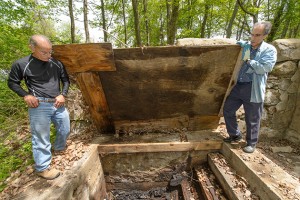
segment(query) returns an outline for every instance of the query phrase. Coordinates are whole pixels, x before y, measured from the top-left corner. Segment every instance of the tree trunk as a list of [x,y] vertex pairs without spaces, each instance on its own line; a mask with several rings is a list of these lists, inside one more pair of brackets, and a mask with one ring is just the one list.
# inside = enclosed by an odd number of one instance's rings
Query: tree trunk
[[143,0],[144,12],[145,22],[146,38],[146,46],[149,46],[150,44],[150,39],[149,24],[149,20],[147,14],[147,0]]
[[161,46],[164,45],[164,19],[162,11],[163,9],[162,10],[163,6],[161,4],[160,7],[160,35],[159,33],[160,40],[160,44]]
[[73,0],[68,0],[69,5],[68,3],[69,10],[71,29],[71,43],[75,43],[75,23],[73,11]]
[[167,28],[166,26],[167,32],[167,39],[170,34],[170,27],[169,27],[171,16],[171,5],[172,1],[171,3],[172,0],[166,0],[166,13],[167,11],[166,16]]
[[[257,13],[253,13],[246,9],[247,6],[245,6],[245,2],[241,0],[237,0],[238,3],[240,7],[245,13],[250,15],[250,17],[251,15],[253,19],[253,23],[255,23],[259,20],[257,18],[258,14]],[[254,1],[253,3],[254,5],[256,1]]]
[[285,23],[283,30],[281,34],[281,37],[279,38],[285,38],[287,34],[288,28],[289,30],[290,23],[290,19],[287,19],[287,21]]
[[122,14],[123,18],[124,32],[124,42],[126,46],[127,44],[127,37],[128,39],[127,32],[127,28],[126,17],[125,8],[125,4],[124,0],[122,0]]
[[205,6],[205,10],[203,20],[201,25],[201,29],[200,38],[204,38],[205,37],[205,33],[207,21],[209,12],[209,9],[210,7],[206,1]]
[[267,39],[268,43],[269,42],[273,41],[277,32],[277,31],[279,28],[281,21],[282,16],[284,11],[284,8],[286,4],[286,0],[283,0],[281,3],[281,4],[276,11],[275,15],[274,16],[273,25],[270,33]]
[[134,18],[135,32],[136,42],[136,46],[142,47],[140,32],[139,18],[138,5],[138,0],[132,0],[132,5],[134,14]]
[[173,0],[171,7],[171,14],[169,22],[167,26],[169,31],[167,37],[167,43],[171,45],[173,45],[175,42],[175,38],[177,31],[177,23],[179,12],[179,1],[181,0]]
[[88,11],[87,4],[87,0],[83,0],[83,6],[84,22],[84,26],[86,39],[86,43],[90,43],[90,37],[88,23]]
[[187,22],[187,29],[192,30],[193,20],[193,15],[191,9],[194,3],[192,0],[188,0],[188,10],[189,14]]
[[107,42],[108,40],[107,27],[106,22],[105,9],[105,5],[103,0],[101,0],[101,10],[102,22],[102,26],[104,38],[104,42]]
[[238,2],[236,1],[233,12],[230,19],[229,23],[226,29],[226,38],[230,38],[231,37],[233,24],[237,14],[239,6]]
[[290,38],[295,38],[299,37],[299,34],[300,24],[299,22],[297,26],[295,26],[293,36]]

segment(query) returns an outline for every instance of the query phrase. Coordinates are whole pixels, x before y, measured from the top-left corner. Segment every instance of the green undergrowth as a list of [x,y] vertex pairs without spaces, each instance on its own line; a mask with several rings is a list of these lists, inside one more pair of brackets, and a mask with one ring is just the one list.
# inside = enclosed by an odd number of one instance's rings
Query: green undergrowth
[[27,108],[22,98],[21,98],[10,90],[7,86],[6,79],[2,77],[0,81],[0,163],[0,192],[7,186],[5,181],[15,170],[24,171],[27,166],[33,163],[31,147],[31,141],[30,135],[28,129],[28,125]]

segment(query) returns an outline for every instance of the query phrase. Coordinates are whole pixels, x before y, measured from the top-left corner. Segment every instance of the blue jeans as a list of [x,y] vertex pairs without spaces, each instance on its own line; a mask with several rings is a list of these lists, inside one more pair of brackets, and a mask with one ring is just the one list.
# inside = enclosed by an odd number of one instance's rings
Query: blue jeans
[[64,150],[66,146],[66,140],[69,135],[70,131],[70,123],[69,114],[67,110],[64,106],[59,108],[54,108],[54,103],[44,102],[39,102],[39,106],[36,108],[29,108],[29,113],[30,123],[32,138],[32,147],[33,155],[35,163],[35,168],[37,172],[43,171],[48,168],[51,162],[52,154],[51,154],[50,131],[50,127],[51,121],[55,125],[56,131],[56,138],[54,144],[54,150]]
[[250,102],[251,94],[251,84],[245,85],[239,85],[235,85],[225,102],[223,110],[223,113],[228,134],[231,136],[237,136],[241,134],[240,130],[238,128],[237,120],[236,115],[236,111],[243,105],[245,113],[246,131],[246,139],[247,145],[254,145],[258,142],[260,123],[263,107],[263,103],[256,103]]

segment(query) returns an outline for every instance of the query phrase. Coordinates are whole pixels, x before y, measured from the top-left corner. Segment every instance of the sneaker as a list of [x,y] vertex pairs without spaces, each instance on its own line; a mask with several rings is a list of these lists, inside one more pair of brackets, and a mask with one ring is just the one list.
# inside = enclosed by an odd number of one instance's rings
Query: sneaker
[[244,152],[247,153],[253,153],[255,151],[255,147],[257,146],[254,145],[247,145],[249,146],[245,146],[243,149]]
[[64,155],[66,152],[66,150],[54,150],[53,153],[54,156],[60,155]]
[[49,166],[49,168],[45,170],[40,172],[36,172],[37,175],[48,180],[51,180],[56,178],[60,175],[60,171],[59,171],[55,169],[51,169]]
[[242,138],[242,136],[240,135],[236,136],[230,136],[226,138],[223,139],[223,141],[229,143],[233,142],[237,142],[241,140]]

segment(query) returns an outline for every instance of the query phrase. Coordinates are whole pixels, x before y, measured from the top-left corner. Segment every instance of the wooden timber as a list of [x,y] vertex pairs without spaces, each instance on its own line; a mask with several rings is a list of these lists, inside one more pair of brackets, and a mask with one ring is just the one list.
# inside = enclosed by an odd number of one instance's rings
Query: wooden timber
[[88,43],[86,44],[78,44],[56,45],[53,46],[54,54],[53,52],[53,57],[63,62],[65,66],[68,73],[89,72],[106,71],[115,71],[115,65],[113,56],[112,47],[111,43]]
[[93,72],[86,72],[84,73],[78,73],[76,76],[76,80],[89,107],[92,116],[96,126],[99,131],[104,132],[108,132],[113,130],[114,128],[112,120],[110,117],[110,113],[106,100],[105,95],[102,88],[100,79],[97,73]]
[[140,152],[138,153],[157,152],[172,152],[189,151],[210,150],[217,150],[221,149],[222,143],[221,141],[203,141],[199,142],[179,142],[157,143],[149,143],[127,144],[100,144],[98,147],[99,154],[128,153],[135,153]]
[[197,177],[197,181],[199,184],[200,189],[205,200],[216,200],[220,199],[216,196],[215,190],[214,190],[212,185],[209,179],[205,173],[203,169],[199,168],[195,169],[195,170]]
[[79,86],[90,109],[94,123],[99,131],[119,130],[130,127],[131,130],[147,128],[149,130],[183,128],[194,130],[214,129],[218,125],[220,110],[222,106],[234,70],[240,50],[238,45],[230,44],[199,46],[179,46],[113,49],[110,43],[103,43],[99,44],[83,44],[55,45],[53,48],[55,52],[54,57],[63,62],[69,74],[75,74]]

